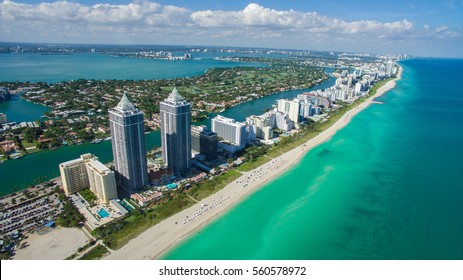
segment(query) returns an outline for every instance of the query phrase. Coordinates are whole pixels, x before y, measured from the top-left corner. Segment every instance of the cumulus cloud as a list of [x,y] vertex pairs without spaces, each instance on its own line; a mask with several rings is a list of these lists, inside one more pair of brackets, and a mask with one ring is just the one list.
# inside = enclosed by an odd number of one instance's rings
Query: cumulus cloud
[[167,26],[172,25],[186,24],[189,20],[190,11],[186,8],[171,6],[162,6],[158,3],[146,1],[139,1],[124,5],[102,4],[97,4],[92,6],[88,6],[74,2],[60,1],[52,3],[42,3],[35,5],[25,4],[9,1],[5,1],[0,4],[0,9],[2,16],[2,21],[31,22],[47,22],[54,24],[65,22],[71,22],[87,24],[116,24],[129,26],[139,24]]
[[[419,27],[407,19],[389,22],[370,20],[347,21],[342,19],[328,17],[315,12],[303,12],[292,10],[276,10],[254,3],[249,4],[241,10],[233,11],[209,10],[192,11],[186,8],[169,5],[164,5],[146,0],[140,0],[127,4],[116,5],[106,4],[87,5],[73,2],[59,1],[51,3],[25,4],[7,0],[0,3],[0,34],[4,40],[13,39],[26,40],[28,36],[42,36],[43,40],[52,41],[61,40],[57,36],[65,36],[68,41],[75,37],[74,42],[85,39],[89,36],[96,38],[104,38],[105,42],[119,42],[111,39],[120,37],[129,38],[131,43],[159,43],[158,39],[165,38],[164,43],[182,43],[186,44],[197,43],[203,44],[218,43],[225,45],[229,42],[246,45],[254,40],[256,44],[262,42],[276,45],[293,44],[286,47],[301,47],[296,42],[305,42],[306,47],[310,48],[309,42],[330,43],[338,41],[355,43],[361,38],[363,43],[375,43],[379,40],[429,40],[462,37],[459,33],[445,26],[437,27],[426,25]],[[176,36],[182,41],[168,42]]]
[[202,27],[232,27],[239,28],[262,27],[270,29],[283,29],[313,33],[317,33],[328,32],[349,34],[366,33],[374,34],[375,33],[396,33],[412,31],[414,27],[412,23],[405,19],[401,21],[384,23],[368,20],[348,22],[343,20],[330,18],[320,15],[317,12],[307,13],[298,12],[293,10],[285,11],[281,11],[270,9],[254,3],[253,2],[240,11],[213,11],[209,10],[203,11],[199,11],[192,13],[191,17],[195,23]]

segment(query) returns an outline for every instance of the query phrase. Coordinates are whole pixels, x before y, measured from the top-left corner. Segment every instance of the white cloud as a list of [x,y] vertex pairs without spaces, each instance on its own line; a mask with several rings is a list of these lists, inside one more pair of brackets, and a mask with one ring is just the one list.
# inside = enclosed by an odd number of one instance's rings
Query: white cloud
[[162,6],[157,3],[146,1],[138,1],[125,5],[97,4],[92,6],[88,6],[77,3],[64,1],[60,1],[52,3],[42,3],[35,5],[23,4],[10,1],[5,1],[0,4],[0,9],[2,16],[2,20],[21,22],[25,24],[32,22],[46,22],[53,24],[64,22],[73,22],[83,24],[112,24],[127,25],[127,27],[137,24],[142,25],[144,24],[165,26],[172,25],[176,25],[180,22],[185,23],[189,20],[190,11],[184,8],[172,6]]
[[361,33],[379,34],[384,32],[389,33],[396,33],[412,31],[414,27],[412,23],[405,19],[401,21],[383,23],[375,21],[359,21],[347,22],[343,20],[330,18],[320,15],[314,12],[310,13],[303,13],[292,10],[286,11],[279,11],[267,8],[257,4],[252,3],[240,11],[233,11],[229,12],[223,11],[213,11],[209,10],[196,12],[192,13],[191,17],[195,23],[202,27],[230,27],[239,28],[262,27],[270,29],[283,29],[313,33],[333,32],[334,33],[354,34]]

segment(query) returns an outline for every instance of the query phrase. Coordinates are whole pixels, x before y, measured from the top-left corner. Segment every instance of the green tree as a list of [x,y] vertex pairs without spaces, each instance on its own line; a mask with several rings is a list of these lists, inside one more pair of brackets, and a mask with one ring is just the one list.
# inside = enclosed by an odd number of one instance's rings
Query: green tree
[[32,128],[28,127],[24,129],[22,133],[24,138],[27,142],[32,143],[36,138],[36,130]]

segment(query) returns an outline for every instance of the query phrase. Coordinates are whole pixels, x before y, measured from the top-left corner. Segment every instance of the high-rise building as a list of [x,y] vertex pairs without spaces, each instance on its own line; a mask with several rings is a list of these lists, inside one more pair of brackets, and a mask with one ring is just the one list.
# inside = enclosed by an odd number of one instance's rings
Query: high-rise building
[[390,60],[389,59],[386,63],[386,68],[385,72],[386,76],[391,76],[392,74],[393,62]]
[[65,162],[64,162],[59,165],[60,173],[64,190],[66,195],[69,195],[78,191],[85,188],[89,188],[89,183],[88,176],[85,163],[91,161],[98,159],[96,157],[90,154],[85,154],[80,156],[80,158]]
[[277,112],[275,113],[276,123],[276,127],[281,130],[285,131],[289,131],[293,129],[294,127],[294,125],[290,118],[289,119],[288,115],[282,112]]
[[181,174],[187,172],[191,167],[191,104],[184,99],[178,92],[175,86],[173,90],[166,100],[160,102],[161,128],[161,136],[163,160],[172,171],[175,174]]
[[278,111],[284,113],[288,115],[290,120],[295,124],[299,123],[299,100],[296,99],[292,100],[281,99],[279,100],[278,101]]
[[233,119],[224,117],[220,115],[218,115],[211,120],[212,131],[216,133],[220,137],[231,144],[235,145],[238,149],[242,149],[245,147],[247,138],[246,124],[241,122],[237,122]]
[[149,183],[147,173],[147,165],[146,150],[144,134],[144,130],[143,113],[136,108],[129,100],[125,93],[116,107],[109,110],[109,117],[114,164],[116,173],[116,178],[118,185],[127,192],[132,193],[140,189]]
[[63,187],[66,195],[69,195],[85,188],[89,188],[95,195],[105,203],[109,203],[109,200],[117,198],[117,193],[114,172],[106,166],[101,163],[96,156],[89,153],[80,156],[80,158],[62,163],[59,165]]
[[[255,128],[256,139],[257,138],[267,140],[273,138],[273,128],[269,125],[271,124],[271,120],[270,114],[265,114],[261,116],[258,116],[252,115],[246,118],[246,123],[250,126],[256,127]],[[273,113],[271,116],[275,118]]]
[[312,108],[313,110],[313,104],[307,100],[302,100],[300,104],[300,116],[302,116],[304,118],[308,118],[308,117],[313,115]]
[[211,131],[205,126],[191,126],[191,147],[193,152],[204,155],[207,161],[213,160],[217,158],[217,133]]
[[88,176],[90,190],[100,199],[107,204],[112,199],[117,199],[117,190],[115,176],[114,172],[109,168],[97,160],[93,160],[86,163],[87,172]]

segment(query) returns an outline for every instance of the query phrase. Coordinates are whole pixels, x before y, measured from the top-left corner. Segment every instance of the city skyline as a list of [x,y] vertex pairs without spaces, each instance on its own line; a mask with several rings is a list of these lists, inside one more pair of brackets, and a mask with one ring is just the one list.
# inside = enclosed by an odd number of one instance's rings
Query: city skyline
[[278,1],[234,1],[230,3],[223,1],[209,1],[202,3],[194,3],[186,1],[111,1],[110,5],[103,1],[81,1],[72,2],[12,1],[1,1],[0,35],[4,41],[21,42],[120,44],[161,44],[259,47],[375,53],[406,53],[422,56],[463,57],[463,51],[460,47],[463,43],[463,28],[461,18],[463,11],[463,1],[436,1],[432,3],[393,1],[385,3],[372,3],[361,0],[350,6],[338,1],[324,1],[320,3],[301,1],[282,2]]

